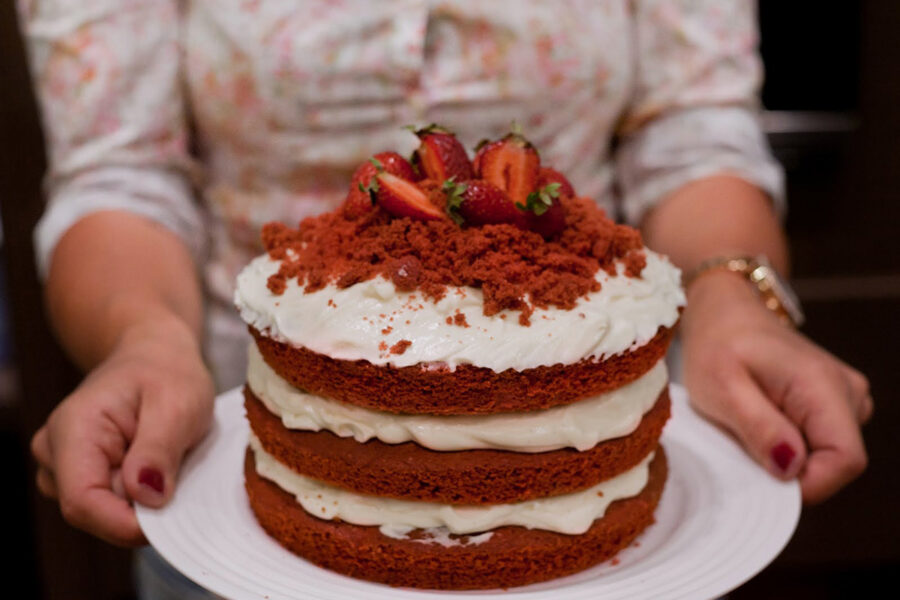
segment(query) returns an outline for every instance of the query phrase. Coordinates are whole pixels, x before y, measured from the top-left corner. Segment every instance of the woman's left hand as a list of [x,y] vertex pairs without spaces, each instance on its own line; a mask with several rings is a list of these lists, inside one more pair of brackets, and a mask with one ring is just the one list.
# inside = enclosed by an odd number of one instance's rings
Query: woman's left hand
[[865,376],[783,324],[762,304],[746,281],[731,272],[709,272],[696,280],[688,290],[689,303],[682,320],[685,383],[690,393],[692,403],[697,410],[735,435],[754,459],[776,476],[783,479],[799,478],[804,502],[813,503],[825,500],[863,472],[868,462],[860,428],[872,415],[873,403]]

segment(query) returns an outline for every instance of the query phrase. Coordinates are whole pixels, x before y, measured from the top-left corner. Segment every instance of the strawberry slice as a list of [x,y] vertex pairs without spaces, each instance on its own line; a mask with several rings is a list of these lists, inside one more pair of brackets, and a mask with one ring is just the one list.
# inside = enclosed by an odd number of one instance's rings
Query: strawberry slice
[[567,178],[560,172],[555,169],[548,167],[541,167],[536,188],[543,188],[552,183],[559,183],[560,185],[558,189],[559,197],[574,198],[576,195],[574,188]]
[[445,214],[429,200],[428,195],[414,183],[387,172],[381,172],[373,179],[368,188],[373,199],[385,210],[392,215],[398,217],[407,217],[422,221],[441,219],[446,218]]
[[451,178],[461,181],[473,178],[473,170],[465,149],[452,132],[439,126],[432,124],[425,128],[414,131],[421,141],[420,145],[413,155],[413,161],[422,173],[424,178],[432,179],[441,182]]
[[525,205],[517,203],[517,207],[527,214],[527,228],[536,232],[546,239],[554,237],[563,231],[566,225],[566,215],[565,210],[560,200],[562,184],[558,182],[553,182],[528,195]]
[[344,202],[344,214],[351,218],[356,218],[370,211],[374,206],[368,187],[375,176],[382,170],[407,180],[416,181],[416,174],[411,164],[402,156],[395,152],[380,152],[360,165],[354,172],[351,179],[350,189]]
[[442,189],[447,193],[446,209],[451,218],[458,224],[479,225],[510,223],[524,229],[527,228],[526,214],[515,206],[505,192],[489,182],[482,180],[473,179],[465,182],[458,183],[452,180],[447,180],[444,184]]
[[537,188],[540,165],[540,161],[537,151],[524,137],[517,133],[511,133],[500,140],[487,143],[479,149],[474,160],[476,176],[490,182],[505,192],[514,203],[525,204],[529,195]]

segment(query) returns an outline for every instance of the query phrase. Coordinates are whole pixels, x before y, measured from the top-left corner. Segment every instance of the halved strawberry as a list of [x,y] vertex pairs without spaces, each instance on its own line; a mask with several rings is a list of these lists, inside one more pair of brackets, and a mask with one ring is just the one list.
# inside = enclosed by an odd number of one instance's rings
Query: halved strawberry
[[527,216],[527,225],[529,229],[538,233],[546,239],[552,238],[562,232],[565,228],[565,210],[560,200],[562,184],[558,182],[553,182],[530,194],[525,204],[517,204],[518,208],[526,212]]
[[543,188],[552,183],[559,183],[560,185],[558,192],[560,197],[574,198],[576,195],[574,188],[567,178],[560,172],[555,169],[548,167],[541,167],[539,174],[537,185],[538,189]]
[[344,202],[344,214],[352,218],[363,215],[373,208],[374,204],[368,190],[370,183],[380,170],[387,172],[407,180],[414,181],[418,178],[411,164],[402,156],[395,152],[380,152],[360,165],[354,172],[351,179],[350,189]]
[[466,180],[473,177],[473,170],[465,149],[452,132],[439,126],[432,124],[425,128],[414,131],[421,141],[420,145],[413,155],[413,161],[417,166],[424,177],[438,181],[444,181],[450,178],[454,178],[458,181]]
[[517,208],[503,191],[488,181],[474,179],[458,183],[452,180],[445,181],[443,189],[447,194],[446,209],[451,218],[458,224],[479,225],[509,223],[525,229],[527,225],[525,213]]
[[490,182],[505,192],[514,203],[526,204],[528,195],[537,188],[540,165],[540,161],[537,151],[524,137],[517,133],[511,133],[500,140],[488,143],[479,149],[474,160],[476,176]]
[[447,218],[445,214],[429,200],[428,195],[414,183],[387,172],[380,172],[371,182],[368,189],[374,200],[385,210],[393,216],[410,218],[423,221]]

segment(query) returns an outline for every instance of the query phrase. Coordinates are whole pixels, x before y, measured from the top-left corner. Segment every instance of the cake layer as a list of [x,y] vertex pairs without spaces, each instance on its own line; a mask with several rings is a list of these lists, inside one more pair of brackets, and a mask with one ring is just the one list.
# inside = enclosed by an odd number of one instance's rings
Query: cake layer
[[519,371],[510,369],[500,372],[469,365],[460,365],[454,370],[436,365],[419,365],[404,367],[379,366],[363,360],[351,361],[335,359],[302,347],[297,347],[274,340],[251,328],[251,332],[266,363],[282,378],[294,386],[312,394],[375,410],[397,413],[443,415],[478,415],[547,409],[597,396],[628,384],[645,374],[664,357],[674,331],[663,327],[645,344],[602,361],[585,359],[575,364],[544,366]]
[[661,361],[648,372],[626,386],[578,402],[541,411],[535,411],[472,416],[402,415],[369,409],[313,395],[296,388],[280,377],[266,364],[255,345],[251,344],[249,351],[247,385],[253,393],[287,428],[310,431],[329,431],[341,437],[351,437],[360,444],[374,438],[391,445],[411,441],[426,448],[442,451],[481,449],[498,449],[519,452],[543,452],[569,447],[579,450],[590,449],[600,442],[629,434],[636,429],[644,414],[652,408],[668,380],[665,362]]
[[639,277],[626,277],[623,264],[617,263],[618,275],[611,276],[601,268],[595,276],[601,288],[580,299],[574,309],[537,308],[530,318],[530,325],[519,324],[519,313],[513,312],[485,315],[482,291],[476,288],[450,288],[438,303],[424,298],[421,291],[406,292],[398,290],[391,281],[379,277],[341,288],[333,284],[308,294],[295,278],[288,281],[282,294],[275,295],[267,286],[268,279],[278,271],[280,262],[265,255],[254,260],[238,275],[235,302],[245,322],[268,337],[291,346],[306,348],[315,353],[344,361],[363,360],[378,366],[406,367],[437,362],[452,369],[464,364],[499,372],[511,369],[519,371],[558,364],[570,365],[586,359],[604,359],[648,342],[660,329],[673,327],[686,300],[680,286],[680,273],[666,258],[645,249],[646,264]]
[[279,461],[297,472],[362,494],[456,504],[491,504],[515,502],[569,493],[587,488],[630,469],[657,446],[662,429],[671,412],[667,389],[664,389],[655,405],[643,418],[635,431],[627,436],[603,442],[584,452],[566,449],[534,454],[494,450],[478,450],[443,452],[429,450],[411,442],[393,445],[374,440],[361,444],[350,438],[341,438],[329,432],[313,432],[289,430],[245,387],[245,405],[250,426],[265,450]]
[[265,530],[289,550],[319,565],[347,575],[397,586],[442,589],[481,589],[515,587],[575,573],[608,559],[631,543],[637,535],[653,522],[653,512],[661,496],[667,473],[666,457],[660,447],[650,465],[648,483],[638,495],[611,503],[603,517],[594,521],[588,530],[579,536],[521,527],[501,527],[477,536],[436,536],[414,530],[404,540],[385,536],[378,527],[354,525],[344,522],[318,519],[308,514],[291,495],[257,474],[253,453],[248,450],[245,461],[245,480],[252,510]]
[[391,537],[401,537],[415,529],[445,528],[452,534],[474,534],[505,526],[520,526],[570,534],[583,534],[597,518],[602,517],[611,502],[637,495],[647,483],[648,466],[653,457],[653,451],[631,469],[591,487],[566,494],[518,502],[484,505],[462,505],[383,497],[361,494],[298,474],[266,452],[256,437],[251,434],[248,444],[253,451],[258,474],[294,496],[307,512],[317,517],[368,526],[377,525],[382,533]]

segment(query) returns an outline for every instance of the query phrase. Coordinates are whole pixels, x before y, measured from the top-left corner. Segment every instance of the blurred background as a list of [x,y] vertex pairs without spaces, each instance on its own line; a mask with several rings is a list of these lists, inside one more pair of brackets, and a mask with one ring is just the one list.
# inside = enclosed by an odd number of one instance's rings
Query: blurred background
[[[824,505],[805,508],[796,535],[774,563],[729,598],[842,598],[881,595],[900,566],[900,521],[895,512],[900,503],[900,452],[894,431],[900,412],[894,390],[900,388],[897,345],[900,323],[900,1],[883,0],[831,2],[759,0],[763,53],[766,69],[764,124],[776,153],[787,169],[789,208],[787,223],[794,263],[794,282],[808,317],[805,334],[869,375],[876,404],[875,417],[865,430],[871,466],[859,480]],[[30,436],[81,377],[59,351],[46,324],[34,268],[31,231],[42,209],[40,186],[44,165],[40,128],[12,2],[1,2],[0,7],[0,203],[2,210],[2,262],[0,266],[0,454],[6,483],[0,499],[0,514],[5,515],[6,585],[17,582],[16,598],[76,599],[130,599],[130,553],[107,546],[66,526],[54,504],[39,498],[33,484],[34,467],[27,451]]]

